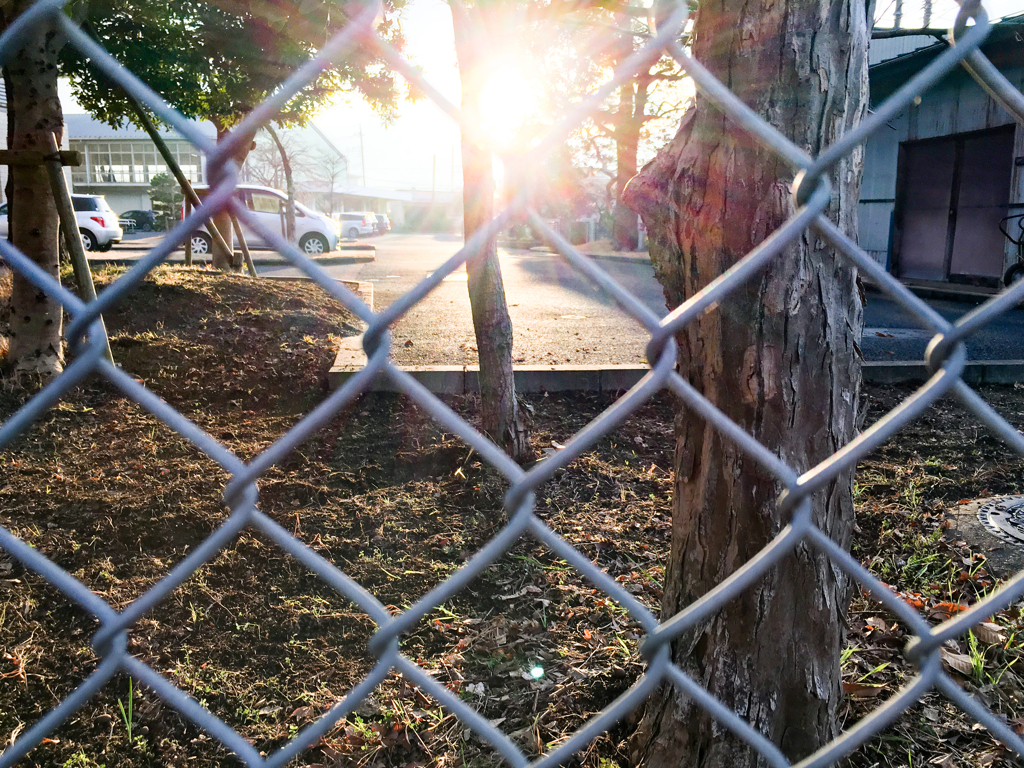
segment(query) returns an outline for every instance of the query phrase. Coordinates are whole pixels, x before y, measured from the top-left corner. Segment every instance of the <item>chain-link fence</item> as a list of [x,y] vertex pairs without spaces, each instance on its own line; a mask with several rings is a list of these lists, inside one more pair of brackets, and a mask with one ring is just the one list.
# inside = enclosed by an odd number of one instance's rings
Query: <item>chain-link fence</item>
[[[528,535],[540,541],[628,611],[648,635],[640,647],[647,669],[632,687],[535,765],[559,765],[635,708],[662,683],[672,683],[776,767],[790,765],[780,750],[671,662],[670,643],[751,585],[800,544],[815,546],[902,620],[915,636],[906,652],[919,672],[895,697],[799,765],[828,766],[879,732],[930,690],[937,689],[1022,757],[1024,739],[965,691],[941,668],[940,647],[1024,595],[1024,574],[965,611],[934,628],[812,523],[810,497],[861,460],[946,393],[952,393],[995,434],[1024,456],[1024,437],[963,382],[965,337],[1024,300],[1023,281],[951,324],[899,283],[822,214],[831,197],[825,174],[836,163],[959,64],[1023,124],[1024,98],[978,50],[991,25],[978,3],[962,5],[952,45],[819,157],[810,157],[757,116],[687,53],[678,42],[687,11],[681,5],[602,88],[583,101],[522,159],[524,164],[538,162],[637,69],[667,51],[722,110],[793,168],[798,209],[777,231],[693,298],[661,319],[550,228],[535,211],[525,209],[530,221],[575,266],[648,330],[651,373],[551,457],[526,471],[389,359],[390,327],[501,229],[527,202],[519,197],[434,273],[385,310],[377,314],[274,231],[267,231],[234,196],[236,144],[267,122],[326,67],[360,45],[370,47],[458,121],[459,113],[373,30],[378,7],[372,2],[219,144],[211,141],[115,60],[63,13],[63,0],[40,0],[0,37],[0,59],[9,56],[28,27],[53,16],[68,39],[103,72],[204,152],[219,178],[201,205],[94,301],[85,304],[3,239],[0,252],[15,270],[61,303],[73,319],[66,332],[75,361],[0,427],[0,447],[8,446],[87,375],[95,371],[231,473],[223,495],[232,512],[223,524],[146,593],[119,612],[39,552],[0,526],[0,547],[101,622],[92,645],[102,659],[90,677],[0,754],[0,767],[13,766],[120,672],[131,675],[251,766],[282,766],[319,740],[394,671],[436,699],[515,767],[528,765],[528,758],[507,736],[401,652],[401,637]],[[104,357],[100,317],[127,295],[207,218],[228,208],[337,301],[365,322],[368,364],[268,449],[247,463]],[[811,228],[935,335],[926,357],[933,376],[902,404],[824,462],[801,475],[722,414],[676,372],[675,334],[771,261]],[[386,376],[446,429],[459,436],[511,484],[505,499],[509,523],[456,573],[397,616],[335,566],[304,545],[258,509],[258,478],[365,391],[377,376]],[[757,556],[697,602],[663,622],[534,514],[534,491],[664,388],[672,392],[772,474],[785,489],[780,503],[793,514],[789,525]],[[368,646],[377,663],[362,682],[276,753],[264,759],[248,741],[148,665],[127,652],[130,628],[249,526],[260,531],[366,613],[378,627]]]

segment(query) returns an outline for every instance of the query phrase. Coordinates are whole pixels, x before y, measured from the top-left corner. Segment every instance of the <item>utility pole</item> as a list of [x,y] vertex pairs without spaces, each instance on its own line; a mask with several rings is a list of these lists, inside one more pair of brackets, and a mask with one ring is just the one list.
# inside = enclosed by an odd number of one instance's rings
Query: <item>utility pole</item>
[[365,189],[366,185],[365,162],[365,157],[363,139],[363,134],[361,125],[360,123],[359,132],[361,161],[362,181],[362,185]]

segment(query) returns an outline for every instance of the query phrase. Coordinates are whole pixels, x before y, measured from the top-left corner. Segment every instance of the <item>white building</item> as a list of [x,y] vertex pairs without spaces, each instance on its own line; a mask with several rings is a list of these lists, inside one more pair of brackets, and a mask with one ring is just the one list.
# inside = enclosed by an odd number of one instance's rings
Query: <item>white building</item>
[[[119,212],[135,209],[151,210],[149,190],[153,176],[170,172],[154,143],[145,132],[127,123],[116,129],[85,114],[64,115],[69,148],[81,152],[83,164],[72,171],[72,185],[76,193],[104,195],[112,208]],[[195,184],[206,184],[205,159],[199,151],[173,131],[164,128],[161,133],[187,178]],[[216,130],[210,122],[197,123],[198,128],[212,138],[216,138]]]

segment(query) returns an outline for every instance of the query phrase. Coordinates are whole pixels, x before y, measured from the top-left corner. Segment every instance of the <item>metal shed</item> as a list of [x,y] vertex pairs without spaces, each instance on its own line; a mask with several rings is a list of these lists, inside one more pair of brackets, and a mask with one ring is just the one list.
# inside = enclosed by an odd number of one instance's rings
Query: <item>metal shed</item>
[[[954,283],[998,287],[1008,266],[1016,262],[1017,247],[1000,232],[1000,222],[1009,215],[1024,213],[1024,130],[960,67],[889,122],[888,129],[877,131],[865,145],[864,172],[859,203],[859,239],[862,246],[899,278],[908,282]],[[948,47],[946,42],[936,38],[918,37],[873,41],[870,72],[871,104],[880,103]],[[996,24],[982,50],[1014,85],[1024,89],[1024,17],[1012,17]],[[1012,221],[1011,235],[1021,232]]]

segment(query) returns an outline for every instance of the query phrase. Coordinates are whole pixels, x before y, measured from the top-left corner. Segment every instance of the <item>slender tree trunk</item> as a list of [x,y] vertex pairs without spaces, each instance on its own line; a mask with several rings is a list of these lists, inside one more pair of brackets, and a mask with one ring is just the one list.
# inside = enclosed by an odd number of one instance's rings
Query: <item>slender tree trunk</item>
[[[634,250],[637,242],[637,215],[623,202],[623,194],[628,183],[637,174],[637,150],[639,139],[639,128],[635,123],[635,84],[632,78],[619,87],[619,103],[615,115],[614,135],[616,146],[615,202],[613,207],[612,238],[613,247],[619,250]],[[633,53],[633,38],[623,33],[617,44],[618,49],[615,66],[620,64]],[[623,28],[630,28],[632,19],[624,14],[615,14],[616,24]]]
[[[211,219],[210,226],[215,226],[232,252],[226,254],[214,239],[212,244],[211,261],[213,268],[220,271],[241,271],[243,266],[240,258],[236,260],[234,252],[234,237],[233,226],[230,214],[225,211]],[[218,142],[224,140],[230,131],[230,123],[212,116],[211,121],[216,126]],[[245,160],[252,148],[252,140],[243,144],[243,148],[234,158],[240,167],[244,166]]]
[[[516,399],[512,357],[513,334],[504,291],[495,241],[493,237],[478,254],[467,262],[468,286],[479,358],[482,425],[485,432],[516,461],[523,462],[534,458],[527,428]],[[480,9],[452,4],[457,57],[462,85],[462,113],[471,123],[479,125],[481,88],[485,75],[486,61],[478,47],[482,42],[473,30],[481,28]],[[464,226],[466,239],[492,219],[495,188],[491,155],[464,136],[461,143],[464,181]]]
[[[755,279],[679,333],[679,372],[735,422],[801,472],[818,463],[854,438],[861,376],[857,346],[863,318],[854,270],[813,234],[808,232]],[[818,551],[802,546],[754,586],[674,644],[673,659],[711,693],[771,739],[794,762],[837,735],[837,712],[841,699],[839,657],[850,584]],[[673,140],[627,189],[627,202],[641,213],[648,228],[652,257],[670,307],[683,302],[749,252],[792,213],[789,170],[699,95]],[[773,4],[749,4],[739,0],[718,0],[700,6],[694,30],[693,54],[744,101],[800,146],[816,154],[862,117],[867,103],[867,27],[864,4],[825,0],[786,0]],[[662,609],[666,618],[697,600],[760,552],[788,521],[775,508],[781,487],[739,449],[683,406],[677,411],[672,543]],[[632,745],[635,763],[652,767],[731,768],[762,765],[753,751],[670,686],[650,701]],[[854,519],[851,472],[814,497],[815,524],[847,548]],[[833,199],[828,215],[852,235],[863,154],[858,149],[833,174]]]
[[265,128],[275,142],[281,158],[286,185],[287,200],[285,216],[286,222],[286,236],[290,243],[295,237],[295,203],[293,177],[291,165],[287,152],[276,131],[269,123]]
[[612,239],[614,248],[621,250],[635,250],[637,242],[637,214],[623,202],[623,193],[628,183],[637,174],[637,155],[639,139],[639,130],[635,125],[633,114],[634,106],[634,84],[631,80],[620,88],[620,102],[615,129],[616,153],[616,171],[615,198]]
[[[8,132],[10,149],[47,152],[52,132],[60,143],[64,129],[62,111],[57,92],[57,63],[61,39],[53,22],[48,20],[34,25],[21,40],[23,47],[15,52],[6,65],[10,124]],[[62,307],[15,271],[9,308],[10,316],[9,363],[14,369],[52,376],[63,370],[62,331]],[[58,214],[51,194],[45,167],[41,166],[10,166],[11,203],[10,238],[12,244],[52,276],[59,279]],[[29,8],[31,0],[18,0],[5,10],[8,22]]]

